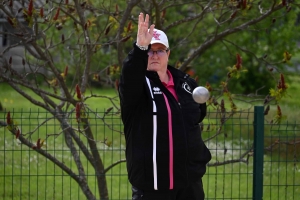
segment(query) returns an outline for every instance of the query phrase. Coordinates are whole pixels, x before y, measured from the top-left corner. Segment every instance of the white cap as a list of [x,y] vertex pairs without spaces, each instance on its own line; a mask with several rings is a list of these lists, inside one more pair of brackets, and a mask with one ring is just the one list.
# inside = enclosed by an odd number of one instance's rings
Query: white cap
[[151,41],[150,44],[158,43],[162,44],[168,48],[169,50],[169,45],[167,36],[163,31],[156,29],[154,29],[153,32],[153,36]]

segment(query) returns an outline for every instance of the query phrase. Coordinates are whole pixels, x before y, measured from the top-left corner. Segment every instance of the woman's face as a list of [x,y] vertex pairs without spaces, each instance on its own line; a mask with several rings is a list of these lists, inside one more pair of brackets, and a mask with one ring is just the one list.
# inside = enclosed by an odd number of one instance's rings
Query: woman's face
[[170,52],[163,44],[157,43],[155,43],[151,45],[151,48],[148,53],[148,65],[147,70],[152,71],[162,72],[165,73],[167,69],[169,54],[170,56]]

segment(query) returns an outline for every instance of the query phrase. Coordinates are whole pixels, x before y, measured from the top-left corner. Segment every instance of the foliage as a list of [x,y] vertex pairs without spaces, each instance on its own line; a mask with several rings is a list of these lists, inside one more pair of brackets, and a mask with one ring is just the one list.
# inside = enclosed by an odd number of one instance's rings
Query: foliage
[[[97,141],[91,128],[88,113],[93,110],[87,102],[90,98],[107,98],[111,106],[107,108],[104,116],[98,117],[105,123],[105,117],[110,114],[119,116],[120,110],[116,98],[95,94],[89,86],[96,83],[100,85],[106,84],[118,88],[118,79],[124,57],[132,47],[137,28],[137,17],[140,12],[148,13],[156,28],[164,30],[168,34],[171,51],[170,63],[188,73],[195,69],[195,79],[208,88],[211,93],[208,105],[220,113],[220,127],[216,129],[216,136],[221,135],[224,123],[232,117],[238,109],[235,92],[256,92],[252,96],[263,105],[269,106],[273,101],[277,110],[273,123],[280,123],[284,117],[278,104],[287,93],[288,86],[283,82],[286,65],[292,65],[291,58],[297,53],[296,46],[298,25],[294,27],[300,6],[292,1],[225,0],[221,1],[144,1],[138,0],[118,1],[104,1],[52,0],[38,1],[30,0],[20,1],[6,0],[0,6],[1,15],[7,22],[1,34],[8,36],[11,42],[1,51],[0,82],[6,83],[30,102],[50,113],[60,124],[61,132],[56,134],[63,136],[77,168],[76,172],[60,160],[43,149],[46,136],[33,141],[19,127],[8,111],[6,117],[6,125],[9,131],[25,145],[50,160],[76,181],[87,199],[109,199],[108,195],[105,175],[107,171],[97,150]],[[78,153],[79,148],[96,173],[98,194],[92,193],[85,177],[85,171]],[[24,47],[24,54],[20,55],[13,54],[14,47]],[[257,90],[264,87],[268,90],[259,96]],[[76,116],[76,125],[70,124],[71,116]],[[231,85],[240,85],[239,90],[231,90]],[[246,98],[241,98],[252,107],[252,101]],[[110,147],[111,142],[104,139],[102,143]],[[267,72],[272,79],[268,83],[265,78]],[[288,37],[289,43],[284,43]],[[47,137],[48,141],[54,137]],[[78,137],[84,134],[84,138]]]

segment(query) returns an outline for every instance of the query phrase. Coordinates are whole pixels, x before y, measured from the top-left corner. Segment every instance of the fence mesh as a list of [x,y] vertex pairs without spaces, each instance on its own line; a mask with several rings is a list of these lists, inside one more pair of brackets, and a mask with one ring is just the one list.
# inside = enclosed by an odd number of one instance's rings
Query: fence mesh
[[238,112],[232,116],[221,127],[222,121],[221,113],[209,112],[204,122],[202,135],[205,140],[207,145],[210,150],[212,155],[212,159],[208,165],[207,174],[203,177],[206,199],[252,199],[252,176],[253,170],[252,157],[250,157],[253,140],[253,112],[249,111],[245,112]]
[[[238,112],[232,116],[225,118],[218,113],[210,111],[207,116],[202,126],[203,131],[202,136],[212,154],[212,159],[208,166],[206,175],[202,178],[207,199],[253,199],[253,150],[252,152],[254,137],[253,119],[254,113],[250,111]],[[0,127],[0,197],[5,200],[16,199],[87,199],[78,183],[67,173],[51,161],[31,148],[21,143],[5,126]],[[264,167],[263,182],[264,199],[297,199],[300,195],[300,179],[299,160],[300,142],[299,124],[291,124],[271,125],[265,124],[264,128],[265,134],[264,144],[265,148],[264,157]],[[125,142],[122,125],[119,115],[111,111],[88,111],[84,117],[88,120],[96,142],[104,167],[109,198],[113,200],[131,199],[131,186],[127,178],[125,159]],[[65,135],[58,120],[53,118],[53,114],[38,110],[13,110],[10,115],[22,132],[22,136],[36,145],[38,139],[46,140],[42,150],[50,154],[76,174],[79,173],[70,150],[67,144]],[[77,145],[76,150],[82,163],[89,188],[96,198],[100,199],[97,182],[96,173],[91,163]],[[90,151],[92,151],[88,144],[88,137],[82,129],[82,123],[79,127],[76,118],[73,113],[69,113],[68,122],[78,134],[79,138]],[[6,122],[6,112],[2,112],[0,121]]]
[[264,195],[265,199],[279,200],[283,199],[288,200],[294,200],[299,199],[300,195],[300,170],[299,166],[300,152],[300,125],[295,122],[291,123],[285,122],[287,123],[283,123],[275,125],[265,125],[266,132],[264,141],[265,145],[264,168]]

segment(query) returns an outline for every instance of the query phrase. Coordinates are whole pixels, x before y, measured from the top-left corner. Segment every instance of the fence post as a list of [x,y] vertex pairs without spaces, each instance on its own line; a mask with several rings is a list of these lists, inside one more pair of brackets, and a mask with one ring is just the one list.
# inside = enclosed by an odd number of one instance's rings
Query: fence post
[[263,166],[264,146],[264,107],[262,106],[255,106],[254,109],[254,145],[253,150],[254,154],[253,161],[253,200],[259,200],[263,199]]

